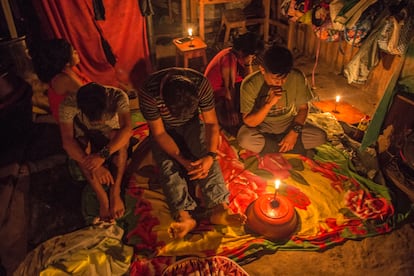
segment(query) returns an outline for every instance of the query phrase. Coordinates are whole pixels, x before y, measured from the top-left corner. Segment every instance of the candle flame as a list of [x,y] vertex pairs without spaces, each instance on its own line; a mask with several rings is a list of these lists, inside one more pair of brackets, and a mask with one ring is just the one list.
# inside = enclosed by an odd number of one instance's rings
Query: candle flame
[[191,36],[192,36],[193,31],[192,28],[189,28],[188,31],[188,35]]
[[280,180],[278,179],[276,180],[275,181],[275,189],[278,190],[280,186]]
[[337,97],[336,95],[336,102],[339,102],[340,98],[339,94]]

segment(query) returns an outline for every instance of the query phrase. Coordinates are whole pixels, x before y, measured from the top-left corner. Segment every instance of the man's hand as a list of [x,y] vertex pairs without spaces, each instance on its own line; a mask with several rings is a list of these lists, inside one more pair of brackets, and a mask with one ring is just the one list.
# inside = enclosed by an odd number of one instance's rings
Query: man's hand
[[202,158],[193,162],[191,162],[190,166],[192,166],[188,169],[188,173],[190,176],[190,180],[203,179],[207,177],[214,160],[211,156],[206,156]]
[[108,169],[102,166],[94,170],[90,171],[92,176],[92,179],[96,180],[102,185],[112,185],[114,184],[114,180],[112,175]]
[[97,169],[103,165],[105,161],[106,160],[97,153],[93,153],[86,156],[83,161],[83,164],[88,170],[93,171]]
[[266,101],[266,103],[271,105],[272,106],[274,105],[281,99],[282,95],[282,91],[278,88],[270,88],[269,90],[268,97]]
[[289,131],[286,135],[281,141],[278,145],[280,146],[279,151],[280,152],[285,152],[289,151],[293,149],[297,141],[299,134],[293,131]]

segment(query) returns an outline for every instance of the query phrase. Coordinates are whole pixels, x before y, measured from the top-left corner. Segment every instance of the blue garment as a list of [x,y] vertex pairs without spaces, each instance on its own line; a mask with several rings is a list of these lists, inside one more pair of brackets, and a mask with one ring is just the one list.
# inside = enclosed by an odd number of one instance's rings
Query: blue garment
[[[159,180],[162,186],[166,200],[174,217],[179,210],[192,211],[197,207],[196,200],[192,197],[190,190],[196,186],[189,185],[199,185],[201,190],[205,207],[209,209],[217,205],[228,201],[229,191],[228,191],[218,162],[215,160],[209,171],[208,176],[203,179],[190,181],[185,168],[173,158],[172,158],[161,149],[156,142],[152,140],[152,150],[154,159],[160,170]],[[167,129],[168,134],[173,138],[179,148],[182,155],[191,160],[197,160],[206,155],[207,151],[204,139],[204,125],[200,120],[198,116],[196,116],[184,125],[171,129]]]

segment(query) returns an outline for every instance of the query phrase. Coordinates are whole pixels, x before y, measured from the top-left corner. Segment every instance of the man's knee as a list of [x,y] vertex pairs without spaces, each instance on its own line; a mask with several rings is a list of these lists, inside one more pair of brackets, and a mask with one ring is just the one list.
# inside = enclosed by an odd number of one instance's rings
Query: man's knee
[[325,131],[317,127],[313,127],[305,134],[304,132],[303,138],[303,142],[305,149],[309,149],[314,148],[323,144],[327,142],[327,135]]
[[254,128],[249,128],[245,126],[242,126],[239,131],[237,137],[237,139],[239,146],[243,148],[257,153],[261,152],[263,148],[265,143],[265,139],[263,135],[260,133]]
[[251,140],[251,136],[252,136],[250,132],[247,127],[243,126],[239,129],[239,130],[237,134],[237,141],[240,147],[244,148],[248,148]]

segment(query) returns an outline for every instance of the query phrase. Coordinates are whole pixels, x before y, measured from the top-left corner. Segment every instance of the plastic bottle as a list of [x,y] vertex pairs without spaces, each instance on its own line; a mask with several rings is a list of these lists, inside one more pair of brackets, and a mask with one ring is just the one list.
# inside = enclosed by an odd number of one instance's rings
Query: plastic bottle
[[357,127],[358,129],[362,131],[366,131],[366,130],[368,127],[370,121],[370,117],[369,115],[365,115],[360,121]]

